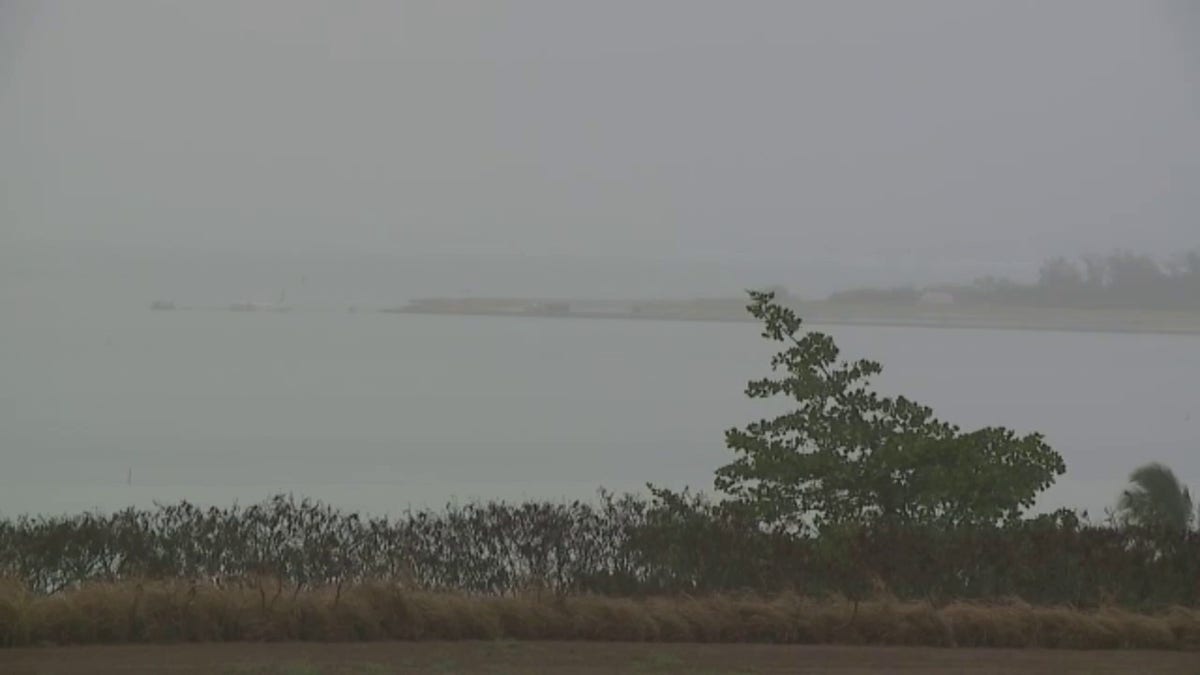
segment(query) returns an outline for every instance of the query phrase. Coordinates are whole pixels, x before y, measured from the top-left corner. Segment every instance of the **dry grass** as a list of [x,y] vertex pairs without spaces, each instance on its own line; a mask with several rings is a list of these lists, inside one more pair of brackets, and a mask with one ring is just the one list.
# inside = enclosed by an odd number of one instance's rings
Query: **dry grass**
[[295,592],[270,582],[223,587],[175,582],[93,584],[51,596],[34,595],[16,583],[0,583],[0,643],[7,646],[147,642],[437,640],[577,640],[643,642],[755,642],[764,643],[1104,649],[1200,649],[1200,611],[1178,607],[1152,615],[1112,607],[1093,610],[1033,606],[1017,601],[982,604],[955,603],[940,607],[886,598],[859,603],[785,595],[770,598],[719,596],[633,599],[592,596],[532,596],[500,597],[411,591],[389,584],[364,584],[338,592],[327,588]]

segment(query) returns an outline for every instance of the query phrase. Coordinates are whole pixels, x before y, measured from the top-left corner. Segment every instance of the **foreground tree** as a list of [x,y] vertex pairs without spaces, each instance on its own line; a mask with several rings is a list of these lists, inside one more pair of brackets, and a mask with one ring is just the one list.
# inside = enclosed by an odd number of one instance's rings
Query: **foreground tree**
[[772,293],[751,292],[750,313],[763,322],[763,337],[786,345],[771,361],[772,370],[781,376],[749,382],[746,394],[753,398],[787,397],[797,404],[793,411],[726,432],[726,443],[738,457],[717,471],[716,488],[732,496],[734,505],[750,509],[767,526],[797,530],[867,523],[949,525],[983,525],[1016,518],[1066,469],[1060,455],[1049,447],[1039,434],[1020,436],[1005,428],[992,427],[966,432],[935,417],[931,409],[903,397],[882,397],[870,389],[870,378],[882,371],[880,364],[866,360],[842,362],[832,337],[818,332],[801,332],[801,319],[790,309],[775,302]]
[[1193,521],[1193,503],[1189,491],[1178,479],[1170,468],[1158,463],[1150,463],[1135,469],[1129,477],[1130,487],[1122,493],[1118,503],[1118,518],[1123,524],[1160,530],[1181,532],[1189,529]]

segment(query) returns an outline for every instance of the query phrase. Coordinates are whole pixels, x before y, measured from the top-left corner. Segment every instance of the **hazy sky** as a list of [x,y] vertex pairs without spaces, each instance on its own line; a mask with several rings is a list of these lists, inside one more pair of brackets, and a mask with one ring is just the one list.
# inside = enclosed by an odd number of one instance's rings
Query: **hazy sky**
[[289,1],[0,2],[0,243],[88,242],[149,251],[233,249],[312,253],[333,250],[405,256],[625,256],[668,261],[787,261],[931,271],[1033,264],[1045,256],[1128,248],[1163,255],[1200,244],[1200,12],[1187,0],[783,1],[305,2]]

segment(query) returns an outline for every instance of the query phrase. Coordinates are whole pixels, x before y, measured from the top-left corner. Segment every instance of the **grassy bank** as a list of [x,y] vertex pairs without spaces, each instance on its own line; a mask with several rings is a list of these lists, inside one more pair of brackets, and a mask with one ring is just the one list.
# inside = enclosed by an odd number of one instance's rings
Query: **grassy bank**
[[1175,607],[1148,615],[1110,606],[1092,610],[1033,606],[1020,602],[930,604],[883,598],[855,604],[841,599],[814,599],[788,594],[765,597],[718,595],[702,597],[677,596],[637,599],[590,596],[517,595],[501,597],[407,591],[394,584],[362,584],[346,588],[318,588],[293,592],[269,580],[228,586],[177,582],[92,584],[51,596],[31,593],[18,584],[8,582],[0,593],[0,642],[7,646],[156,642],[436,640],[582,640],[586,641],[913,645],[947,647],[1025,647],[1091,649],[1200,649],[1200,611]]

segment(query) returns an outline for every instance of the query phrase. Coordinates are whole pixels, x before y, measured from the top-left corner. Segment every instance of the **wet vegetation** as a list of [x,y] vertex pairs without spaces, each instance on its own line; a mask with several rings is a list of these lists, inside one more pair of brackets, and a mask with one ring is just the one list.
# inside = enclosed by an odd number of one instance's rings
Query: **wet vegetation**
[[765,531],[743,513],[695,497],[642,499],[605,495],[596,503],[475,504],[388,518],[365,518],[313,502],[280,497],[255,506],[201,509],[187,503],[114,513],[14,519],[0,522],[0,573],[38,594],[51,594],[91,583],[172,580],[255,588],[264,602],[316,588],[342,588],[367,582],[389,582],[411,590],[456,591],[497,596],[521,594],[651,596],[679,594],[796,592],[813,598],[834,595],[863,599],[881,593],[938,603],[956,599],[986,600],[1016,596],[1033,603],[1095,607],[1112,603],[1140,609],[1200,604],[1200,533],[1165,529],[1087,525],[1067,512],[991,527],[849,527],[817,537]]
[[[0,577],[10,580],[0,596],[0,641],[22,645],[32,640],[330,638],[339,637],[504,637],[895,642],[899,643],[1200,647],[1200,532],[1194,532],[1191,495],[1168,468],[1151,464],[1136,470],[1112,517],[1097,525],[1068,510],[1030,517],[1026,510],[1066,467],[1041,436],[997,428],[963,431],[912,400],[877,396],[868,382],[882,367],[868,360],[844,362],[829,335],[802,331],[800,318],[768,293],[753,293],[750,311],[781,350],[771,361],[773,376],[748,384],[751,398],[787,397],[795,410],[726,433],[735,461],[716,472],[717,497],[651,488],[647,496],[601,494],[592,502],[475,503],[385,517],[345,513],[325,504],[283,495],[249,507],[201,508],[185,502],[117,512],[0,519]],[[991,619],[976,618],[982,602],[994,609]]]
[[263,599],[254,587],[162,582],[154,583],[94,584],[57,596],[34,596],[16,587],[0,587],[0,638],[4,645],[211,641],[499,640],[516,639],[726,643],[872,644],[985,647],[1200,649],[1200,610],[1173,607],[1150,615],[1113,607],[1086,609],[1035,606],[1019,601],[933,604],[882,597],[857,603],[785,593],[769,597],[727,594],[646,598],[624,598],[596,595],[542,595],[494,596],[414,591],[383,583],[359,584],[341,591],[325,587]]
[[1122,251],[1105,256],[1088,256],[1076,261],[1061,257],[1048,260],[1041,266],[1037,282],[1023,283],[1004,278],[984,277],[967,284],[939,284],[924,288],[904,287],[885,289],[862,288],[833,293],[830,301],[850,303],[917,304],[928,293],[942,294],[956,304],[1010,306],[1036,306],[1066,308],[1098,308],[1200,310],[1200,251],[1191,251],[1164,263],[1145,255]]

